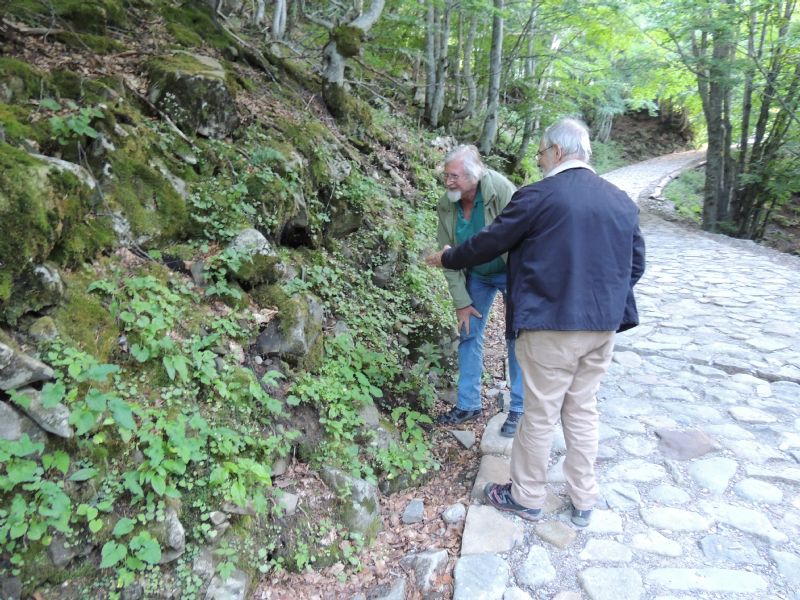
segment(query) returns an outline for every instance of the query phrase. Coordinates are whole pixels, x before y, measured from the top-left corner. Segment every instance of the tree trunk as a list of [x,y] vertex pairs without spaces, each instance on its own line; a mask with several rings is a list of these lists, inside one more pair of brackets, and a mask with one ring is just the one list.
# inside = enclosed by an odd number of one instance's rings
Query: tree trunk
[[470,19],[470,27],[464,47],[461,76],[467,89],[467,101],[464,107],[453,115],[452,120],[458,120],[466,119],[472,117],[475,111],[477,92],[476,84],[472,71],[473,51],[477,28],[477,16],[473,10]]
[[503,22],[502,11],[504,7],[504,0],[494,0],[495,11],[493,20],[491,53],[490,54],[490,76],[487,100],[487,110],[479,145],[480,150],[485,156],[491,152],[497,134],[498,126],[499,95],[502,55],[503,33]]
[[430,120],[429,120],[431,127],[436,128],[439,124],[439,120],[443,112],[447,79],[448,59],[448,46],[450,31],[451,8],[449,2],[444,8],[439,31],[438,47],[436,65],[436,83],[432,102]]
[[273,40],[282,40],[284,37],[286,32],[287,10],[287,0],[275,0],[271,34]]
[[464,15],[462,10],[458,10],[458,15],[456,28],[457,30],[457,38],[455,52],[454,51],[456,66],[452,71],[455,75],[454,83],[453,104],[460,106],[463,100],[462,95],[462,87],[463,83],[461,74],[458,70],[458,62],[463,55],[464,37]]
[[426,79],[425,90],[424,119],[430,123],[436,82],[436,11],[434,5],[436,0],[427,0],[426,23],[425,52]]
[[[536,22],[538,15],[538,5],[537,0],[533,0],[533,4],[529,21],[527,45],[526,50],[527,54],[524,61],[524,76],[527,81],[534,81],[536,69],[536,61],[534,57],[534,40],[536,32]],[[526,112],[523,128],[523,133],[520,145],[516,153],[512,164],[511,171],[516,172],[520,167],[526,155],[533,135],[535,122],[534,113],[538,114],[539,110],[533,110],[532,105]]]
[[[386,0],[372,0],[369,10],[359,15],[347,24],[335,26],[329,23],[324,24],[329,27],[329,39],[323,50],[322,89],[324,102],[332,115],[338,119],[349,119],[352,101],[349,96],[345,85],[344,74],[346,59],[358,55],[361,50],[361,45],[366,33],[374,24],[380,16]],[[323,22],[317,19],[318,24]]]

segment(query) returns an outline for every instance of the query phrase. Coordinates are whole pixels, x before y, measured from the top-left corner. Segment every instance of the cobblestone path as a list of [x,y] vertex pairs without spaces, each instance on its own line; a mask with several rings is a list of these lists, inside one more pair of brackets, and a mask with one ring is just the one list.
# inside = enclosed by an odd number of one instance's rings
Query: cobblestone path
[[[641,219],[647,247],[647,272],[636,289],[642,325],[617,337],[614,361],[598,395],[601,423],[600,455],[596,466],[603,495],[589,527],[580,531],[570,524],[561,469],[565,448],[560,426],[556,430],[546,514],[538,523],[525,522],[482,504],[482,485],[487,481],[507,481],[511,441],[498,435],[505,416],[499,413],[488,423],[481,440],[481,464],[467,513],[460,555],[454,570],[455,599],[655,600],[800,599],[800,319],[800,260],[745,242],[685,229],[644,212]],[[698,153],[683,153],[648,161],[609,173],[606,177],[638,199],[647,194],[665,177],[698,161]]]

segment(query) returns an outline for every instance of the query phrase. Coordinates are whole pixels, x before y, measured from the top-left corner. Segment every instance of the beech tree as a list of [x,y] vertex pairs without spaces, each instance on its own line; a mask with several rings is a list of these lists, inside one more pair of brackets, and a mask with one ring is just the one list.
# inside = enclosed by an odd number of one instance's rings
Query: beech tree
[[494,0],[494,11],[492,27],[492,41],[489,68],[489,78],[486,115],[479,143],[479,148],[483,154],[489,154],[494,144],[498,127],[498,116],[500,93],[501,70],[503,39],[503,16],[504,0]]
[[344,75],[346,59],[357,56],[360,52],[366,34],[380,17],[386,0],[372,0],[368,9],[364,12],[362,0],[354,0],[350,5],[343,3],[324,3],[324,6],[314,9],[301,2],[303,13],[310,21],[324,28],[328,33],[328,40],[322,51],[322,85],[323,97],[329,111],[337,118],[351,118],[351,108]]
[[798,131],[798,78],[800,74],[800,43],[791,27],[795,18],[796,0],[759,1],[727,0],[699,5],[689,1],[679,0],[662,5],[655,17],[683,63],[695,75],[708,135],[707,161],[703,213],[703,228],[710,231],[721,231],[756,240],[762,237],[771,211],[800,187],[797,155],[787,152],[786,145]]

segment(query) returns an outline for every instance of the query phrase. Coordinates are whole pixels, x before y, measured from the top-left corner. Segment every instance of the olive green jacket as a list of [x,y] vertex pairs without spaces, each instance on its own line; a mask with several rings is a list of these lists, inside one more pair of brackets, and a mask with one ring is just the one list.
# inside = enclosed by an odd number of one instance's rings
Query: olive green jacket
[[[488,226],[506,206],[517,189],[505,176],[493,170],[489,170],[481,179],[479,184],[484,206],[485,225]],[[440,199],[437,207],[438,219],[438,226],[437,241],[440,248],[446,245],[456,246],[455,236],[457,213],[456,203],[450,201],[445,193]],[[472,305],[472,301],[466,289],[466,271],[445,269],[444,273],[456,310]],[[505,262],[508,255],[503,253],[502,257]]]

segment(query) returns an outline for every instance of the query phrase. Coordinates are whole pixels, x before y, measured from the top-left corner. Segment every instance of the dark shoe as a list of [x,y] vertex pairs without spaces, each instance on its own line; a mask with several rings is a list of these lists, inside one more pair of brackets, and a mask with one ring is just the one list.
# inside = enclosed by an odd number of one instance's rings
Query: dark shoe
[[458,424],[473,420],[481,416],[482,414],[482,409],[467,411],[469,410],[462,410],[456,407],[455,407],[437,418],[437,423],[442,424]]
[[488,483],[484,488],[484,494],[488,503],[499,510],[510,512],[524,519],[531,521],[537,520],[541,517],[542,509],[527,508],[516,503],[511,496],[511,484],[498,484]]
[[581,528],[588,526],[590,522],[592,513],[592,509],[581,510],[577,509],[573,505],[571,513],[571,520],[574,525]]
[[513,412],[509,412],[506,420],[502,426],[500,430],[500,435],[506,437],[513,438],[517,429],[518,424],[521,417],[523,413],[511,411]]

